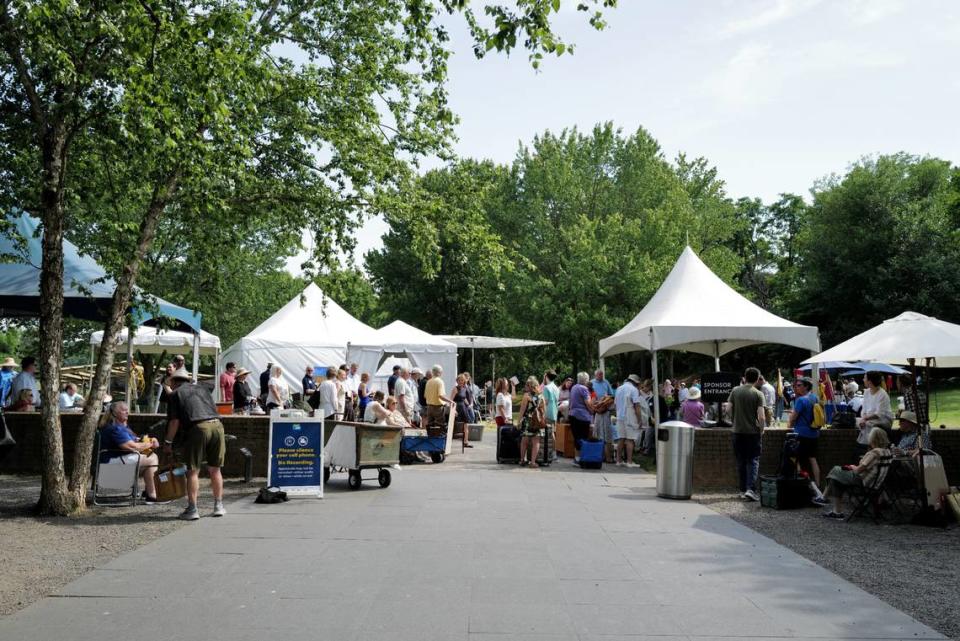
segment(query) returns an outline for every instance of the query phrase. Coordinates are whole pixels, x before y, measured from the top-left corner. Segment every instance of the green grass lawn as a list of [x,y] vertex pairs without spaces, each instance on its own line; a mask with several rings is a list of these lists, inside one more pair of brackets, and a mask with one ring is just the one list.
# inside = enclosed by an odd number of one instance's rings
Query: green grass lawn
[[930,400],[930,421],[932,426],[936,428],[943,424],[950,428],[960,428],[960,388],[944,389],[932,389]]

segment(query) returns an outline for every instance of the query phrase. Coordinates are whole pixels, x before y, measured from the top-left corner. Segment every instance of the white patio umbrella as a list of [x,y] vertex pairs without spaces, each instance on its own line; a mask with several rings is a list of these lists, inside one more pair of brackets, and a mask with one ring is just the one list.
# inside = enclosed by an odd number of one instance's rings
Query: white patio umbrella
[[943,321],[911,311],[907,311],[894,318],[889,319],[874,327],[804,361],[805,365],[830,361],[871,362],[905,364],[915,361],[921,363],[930,359],[929,366],[944,368],[960,367],[960,325]]

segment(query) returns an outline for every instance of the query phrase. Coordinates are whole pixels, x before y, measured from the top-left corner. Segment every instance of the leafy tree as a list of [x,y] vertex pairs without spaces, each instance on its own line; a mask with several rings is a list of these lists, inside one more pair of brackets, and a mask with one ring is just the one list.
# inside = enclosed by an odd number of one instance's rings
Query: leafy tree
[[507,177],[507,171],[488,162],[461,161],[448,168],[427,172],[403,200],[404,206],[415,208],[419,213],[416,220],[393,209],[385,212],[391,229],[383,238],[384,248],[367,254],[366,263],[382,305],[394,315],[432,333],[488,333],[494,328],[496,319],[503,305],[502,294],[513,262],[487,216],[488,209],[494,206]]
[[952,319],[960,318],[960,299],[949,294],[960,289],[960,272],[956,269],[960,256],[955,215],[957,192],[956,169],[943,160],[898,154],[859,161],[845,176],[830,178],[818,184],[800,238],[798,293],[791,303],[797,318],[820,327],[824,345],[830,346],[906,310]]
[[[549,25],[560,4],[555,0],[518,0],[510,5],[484,4],[489,21],[476,17],[467,0],[429,0],[328,3],[322,0],[195,0],[174,4],[143,0],[108,3],[50,0],[0,0],[0,103],[4,108],[0,139],[0,167],[4,167],[0,206],[17,205],[38,215],[43,225],[40,320],[43,482],[39,506],[43,512],[65,514],[84,505],[93,431],[114,351],[113,339],[122,326],[144,263],[166,222],[188,234],[253,215],[252,236],[260,232],[259,215],[315,232],[317,270],[332,262],[334,244],[347,236],[356,218],[408,177],[408,161],[428,153],[446,153],[454,118],[447,106],[445,83],[450,43],[439,12],[462,13],[471,27],[478,55],[492,49],[510,51],[521,41],[537,65],[544,53],[563,54],[568,49]],[[85,225],[110,247],[100,252],[117,283],[91,394],[88,399],[69,484],[65,477],[56,395],[60,385],[63,320],[63,237],[73,225]],[[613,0],[590,0],[578,8],[615,6]],[[282,50],[298,49],[302,62],[283,57]],[[599,28],[603,18],[596,12],[590,19]]]

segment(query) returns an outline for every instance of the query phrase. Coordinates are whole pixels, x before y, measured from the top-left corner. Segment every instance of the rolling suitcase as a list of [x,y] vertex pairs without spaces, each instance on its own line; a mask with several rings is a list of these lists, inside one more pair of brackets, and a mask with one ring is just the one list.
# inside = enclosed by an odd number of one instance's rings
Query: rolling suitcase
[[537,463],[541,466],[548,466],[553,462],[555,455],[555,437],[551,429],[548,427],[541,430],[541,445]]
[[518,428],[510,424],[506,424],[498,428],[497,433],[497,447],[496,458],[498,463],[518,463],[520,459],[520,443],[521,433]]
[[580,458],[579,464],[581,468],[588,469],[601,469],[603,464],[604,454],[604,444],[602,440],[592,438],[581,441]]

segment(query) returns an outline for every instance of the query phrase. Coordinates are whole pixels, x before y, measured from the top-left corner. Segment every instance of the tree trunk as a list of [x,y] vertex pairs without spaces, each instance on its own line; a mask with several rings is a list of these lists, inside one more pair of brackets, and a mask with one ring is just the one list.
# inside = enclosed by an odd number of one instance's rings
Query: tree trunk
[[[155,187],[151,200],[140,226],[136,248],[122,270],[112,299],[109,318],[106,322],[98,359],[91,385],[91,392],[86,402],[76,445],[70,487],[76,506],[85,506],[87,488],[89,484],[92,449],[95,431],[98,422],[116,348],[115,338],[122,330],[142,262],[155,237],[160,216],[175,192],[179,183],[180,171],[174,171],[160,184]],[[131,341],[135,332],[131,331],[130,336]]]
[[64,146],[67,134],[61,122],[45,129],[42,138],[43,181],[40,213],[43,229],[40,287],[39,354],[41,381],[41,447],[42,475],[41,492],[38,507],[41,514],[66,515],[72,511],[73,505],[65,480],[63,447],[58,404],[63,338],[63,239],[65,226],[63,196],[63,180],[65,168]]

